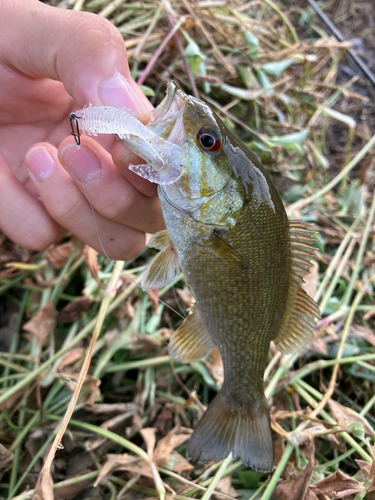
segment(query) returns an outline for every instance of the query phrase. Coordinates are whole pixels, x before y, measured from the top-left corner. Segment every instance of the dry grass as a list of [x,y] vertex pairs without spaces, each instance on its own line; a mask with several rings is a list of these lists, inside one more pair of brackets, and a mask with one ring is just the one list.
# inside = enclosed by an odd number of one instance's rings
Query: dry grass
[[[290,215],[314,222],[319,230],[318,255],[315,269],[308,280],[308,290],[317,299],[323,314],[314,342],[300,358],[280,356],[271,348],[266,376],[266,392],[271,408],[276,454],[275,471],[271,478],[249,470],[237,461],[193,468],[184,459],[185,444],[203,409],[221,385],[222,373],[219,356],[187,365],[172,362],[167,354],[168,339],[181,317],[172,310],[185,312],[190,297],[182,279],[158,293],[164,303],[140,291],[137,283],[153,251],[146,250],[134,262],[112,264],[72,239],[43,253],[31,254],[2,238],[0,250],[0,292],[4,306],[0,339],[7,351],[0,353],[0,441],[0,489],[3,498],[29,499],[57,428],[70,404],[91,339],[93,357],[73,415],[52,466],[55,498],[73,499],[96,498],[123,499],[163,497],[188,498],[230,498],[243,494],[245,499],[300,499],[355,498],[371,498],[375,472],[372,460],[374,448],[375,310],[373,291],[375,277],[374,114],[371,102],[375,92],[356,75],[350,77],[351,66],[344,57],[349,43],[337,43],[323,29],[306,3],[299,7],[278,1],[201,0],[192,5],[188,0],[128,2],[121,0],[80,0],[60,7],[87,10],[111,19],[126,39],[132,74],[155,104],[161,100],[169,79],[175,79],[184,90],[205,100],[262,160],[283,197]],[[371,47],[375,45],[375,32],[370,21],[362,18],[363,6],[346,2],[328,2],[327,9],[347,36],[365,32]],[[349,34],[344,31],[354,24],[357,31]]]

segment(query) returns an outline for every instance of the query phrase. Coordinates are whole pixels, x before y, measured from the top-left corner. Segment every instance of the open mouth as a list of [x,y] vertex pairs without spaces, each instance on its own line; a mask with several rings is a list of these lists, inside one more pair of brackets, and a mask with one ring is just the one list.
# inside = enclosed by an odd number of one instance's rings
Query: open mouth
[[168,83],[166,95],[159,105],[150,113],[151,117],[151,122],[146,126],[151,130],[164,139],[172,143],[177,144],[182,141],[184,137],[183,124],[183,116],[187,102],[187,95],[177,88],[176,84],[172,81]]

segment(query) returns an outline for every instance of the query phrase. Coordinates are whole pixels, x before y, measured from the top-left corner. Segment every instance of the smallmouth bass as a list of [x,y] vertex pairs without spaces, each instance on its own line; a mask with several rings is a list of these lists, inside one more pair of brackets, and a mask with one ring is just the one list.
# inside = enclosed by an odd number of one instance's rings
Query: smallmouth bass
[[[169,352],[174,359],[184,363],[196,360],[210,353],[215,345],[219,347],[224,367],[224,384],[197,425],[187,447],[187,458],[194,462],[206,462],[226,458],[231,451],[233,456],[257,471],[271,472],[273,467],[273,447],[267,403],[264,396],[263,381],[270,341],[273,340],[281,353],[291,353],[300,350],[311,341],[314,327],[319,317],[318,307],[300,286],[309,269],[313,253],[311,229],[300,221],[288,221],[282,201],[268,175],[255,155],[231,132],[205,103],[185,94],[170,82],[165,98],[152,114],[152,122],[146,126],[147,133],[139,129],[118,135],[129,148],[147,161],[146,165],[130,167],[139,175],[159,184],[158,191],[167,230],[156,234],[148,244],[160,250],[151,263],[142,280],[143,289],[158,289],[172,282],[182,270],[194,296],[195,304],[187,317],[171,338]],[[77,112],[85,131],[92,132],[83,115]],[[94,132],[102,131],[99,125]]]

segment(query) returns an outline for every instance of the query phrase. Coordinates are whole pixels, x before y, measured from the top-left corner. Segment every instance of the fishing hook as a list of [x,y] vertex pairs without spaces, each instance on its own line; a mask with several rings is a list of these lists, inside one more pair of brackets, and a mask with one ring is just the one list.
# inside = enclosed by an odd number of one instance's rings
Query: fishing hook
[[74,114],[76,113],[70,113],[70,120],[71,130],[71,134],[74,138],[77,146],[80,146],[81,142],[80,139],[81,135],[79,129],[78,119],[77,115]]

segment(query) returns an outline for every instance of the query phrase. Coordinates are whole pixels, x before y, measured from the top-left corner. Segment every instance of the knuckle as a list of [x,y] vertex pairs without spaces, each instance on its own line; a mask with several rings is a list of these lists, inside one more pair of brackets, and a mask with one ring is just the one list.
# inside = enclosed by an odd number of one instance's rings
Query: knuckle
[[40,225],[32,229],[22,231],[17,235],[15,236],[14,240],[23,247],[29,250],[35,251],[39,251],[47,249],[51,245],[57,240],[59,235],[57,235],[55,231],[49,227],[44,227]]
[[69,227],[69,223],[73,220],[78,220],[79,215],[82,211],[82,200],[73,198],[65,200],[65,203],[59,203],[49,204],[47,209],[52,218],[65,227]]
[[111,203],[107,203],[101,212],[101,215],[110,220],[122,223],[126,222],[135,210],[137,205],[137,201],[136,196],[132,193],[128,193],[126,196],[120,199],[116,198],[112,199]]
[[108,45],[111,44],[115,45],[124,44],[122,36],[115,26],[106,19],[91,13],[83,12],[74,14],[81,16],[75,27],[75,33],[76,41],[86,47],[102,47],[106,52],[108,49]]

